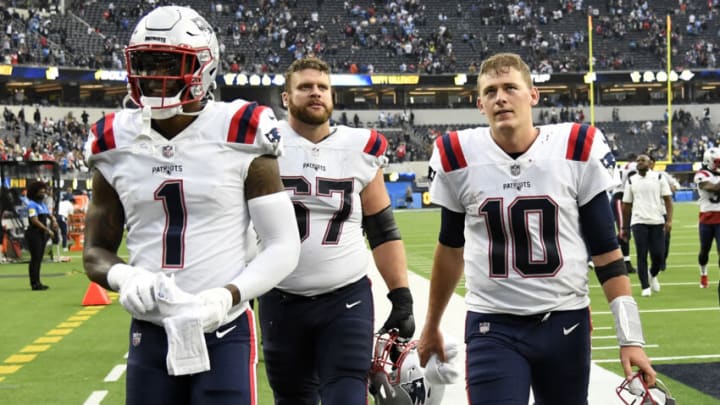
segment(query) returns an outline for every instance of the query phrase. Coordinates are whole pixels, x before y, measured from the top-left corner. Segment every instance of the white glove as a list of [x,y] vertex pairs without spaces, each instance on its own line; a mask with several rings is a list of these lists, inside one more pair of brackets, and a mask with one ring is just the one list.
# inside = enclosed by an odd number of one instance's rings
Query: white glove
[[156,308],[157,303],[154,291],[154,287],[157,275],[137,266],[131,266],[123,263],[119,263],[112,266],[107,274],[107,280],[110,287],[120,293],[119,301],[126,311],[135,316],[144,314]]
[[233,299],[232,294],[229,290],[223,287],[219,287],[202,291],[196,295],[201,301],[201,316],[203,329],[206,334],[214,331],[224,323],[231,308]]

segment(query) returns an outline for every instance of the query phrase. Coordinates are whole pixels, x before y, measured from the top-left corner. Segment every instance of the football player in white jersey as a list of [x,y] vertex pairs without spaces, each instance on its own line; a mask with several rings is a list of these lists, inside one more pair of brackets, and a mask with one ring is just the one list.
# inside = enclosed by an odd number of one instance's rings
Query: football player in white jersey
[[428,311],[420,342],[421,363],[425,364],[434,352],[443,360],[443,337],[438,327],[446,305],[464,271],[466,282],[466,380],[469,404],[527,405],[531,386],[537,404],[587,404],[591,349],[586,242],[616,323],[621,362],[627,379],[633,375],[632,366],[640,367],[649,383],[654,385],[655,373],[643,348],[644,341],[639,314],[614,229],[607,191],[613,183],[609,170],[615,163],[602,133],[593,127],[579,124],[532,125],[532,108],[539,100],[539,92],[533,85],[528,67],[517,54],[500,53],[482,62],[478,79],[478,109],[488,117],[489,126],[454,132],[437,139],[430,165],[437,171],[430,190],[432,201],[441,206],[441,227],[432,270]]
[[402,338],[410,339],[414,332],[413,303],[408,283],[404,245],[395,222],[383,177],[387,140],[375,130],[342,126],[331,127],[329,121],[333,108],[329,66],[319,59],[311,57],[295,61],[287,70],[283,102],[288,109],[288,120],[280,124],[278,129],[285,143],[285,154],[278,160],[283,183],[293,202],[302,244],[299,264],[293,272],[275,288],[260,298],[259,308],[266,368],[276,404],[332,404],[365,405],[367,401],[367,385],[374,340],[374,309],[370,283],[367,274],[371,259],[365,240],[366,234],[374,261],[388,288],[393,310],[380,331],[396,329]]
[[[707,265],[709,261],[709,253],[714,239],[716,242],[716,248],[720,250],[720,173],[720,148],[714,147],[706,150],[703,156],[703,168],[694,174],[694,183],[697,185],[699,197],[699,230],[700,248],[698,259],[701,274],[700,281],[700,288],[708,288],[708,276]],[[719,283],[718,290],[720,297],[720,285]]]
[[[247,302],[263,293],[285,278],[298,262],[300,245],[297,229],[286,225],[294,219],[292,204],[282,186],[277,159],[282,149],[272,109],[238,99],[232,103],[214,102],[212,96],[220,57],[217,39],[211,26],[194,9],[169,6],[156,8],[140,20],[131,37],[126,53],[130,101],[139,107],[108,114],[92,126],[86,152],[93,169],[93,198],[86,217],[86,235],[83,257],[86,273],[91,280],[119,293],[120,304],[132,315],[125,401],[129,404],[256,404],[256,346],[253,315]],[[246,266],[247,234],[250,220],[266,248]],[[126,264],[118,255],[126,226],[129,260]]]

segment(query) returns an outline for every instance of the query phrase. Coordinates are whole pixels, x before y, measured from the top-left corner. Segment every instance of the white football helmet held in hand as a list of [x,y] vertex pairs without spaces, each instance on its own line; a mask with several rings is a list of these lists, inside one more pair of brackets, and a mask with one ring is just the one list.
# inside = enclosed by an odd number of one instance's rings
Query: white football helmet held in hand
[[653,387],[648,387],[641,372],[637,372],[630,380],[623,380],[622,384],[616,388],[616,392],[625,405],[676,405],[676,402],[665,385],[657,378],[656,383]]
[[[183,109],[184,105],[212,97],[220,58],[218,41],[213,28],[204,18],[191,8],[175,6],[162,6],[154,9],[137,23],[125,52],[128,80],[129,98],[140,107],[151,107],[153,119],[166,119],[179,114],[184,114]],[[185,115],[196,115],[191,112]]]
[[424,369],[420,366],[420,362],[416,347],[418,341],[416,340],[405,343],[399,342],[397,332],[393,331],[389,334],[385,333],[376,335],[375,351],[370,376],[370,392],[374,396],[376,405],[440,405],[445,389],[443,385],[432,384],[424,377]]

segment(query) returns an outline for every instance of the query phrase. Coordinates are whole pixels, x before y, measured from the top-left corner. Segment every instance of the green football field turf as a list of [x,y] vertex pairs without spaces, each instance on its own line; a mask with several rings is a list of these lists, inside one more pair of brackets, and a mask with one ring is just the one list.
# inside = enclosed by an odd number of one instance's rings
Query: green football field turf
[[[51,286],[50,291],[34,292],[29,289],[26,264],[0,264],[0,312],[3,328],[0,338],[0,404],[84,404],[89,398],[97,403],[115,405],[124,403],[124,368],[129,317],[116,302],[106,306],[82,307],[81,302],[89,283],[83,272],[79,254],[71,251],[69,263],[43,263],[43,282]],[[720,346],[718,340],[720,329],[717,289],[719,275],[717,254],[713,252],[709,261],[711,289],[700,289],[697,263],[697,207],[695,203],[677,203],[668,268],[660,277],[663,291],[648,298],[640,298],[637,276],[632,274],[634,292],[640,307],[649,354],[656,365],[715,363],[713,370],[715,384],[720,384]],[[409,269],[425,277],[429,276],[440,216],[438,210],[408,210],[395,213],[406,244]],[[609,370],[619,372],[612,319],[598,283],[593,275],[591,291],[595,331],[593,335],[593,359]],[[707,395],[664,374],[659,374],[681,404],[694,405],[720,404],[720,400]],[[264,378],[262,356],[258,372],[260,405],[271,404],[272,400]]]

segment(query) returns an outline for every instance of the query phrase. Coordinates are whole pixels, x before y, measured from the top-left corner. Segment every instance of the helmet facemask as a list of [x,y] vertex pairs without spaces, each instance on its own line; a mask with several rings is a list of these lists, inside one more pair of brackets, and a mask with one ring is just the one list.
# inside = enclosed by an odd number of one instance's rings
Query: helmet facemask
[[140,20],[132,35],[125,53],[128,76],[128,96],[135,104],[144,109],[150,108],[152,119],[166,119],[179,114],[186,115],[197,115],[200,111],[186,111],[185,106],[192,103],[201,102],[212,98],[219,61],[219,48],[217,39],[211,26],[195,11],[186,7],[167,6],[156,8]]
[[629,380],[625,379],[616,389],[616,393],[623,403],[627,405],[676,405],[676,402],[670,393],[668,388],[657,378],[656,383],[652,388],[645,383],[643,373],[638,372]]
[[169,47],[154,45],[140,45],[127,48],[126,53],[128,64],[128,81],[132,100],[140,106],[151,106],[153,119],[164,119],[182,113],[184,105],[203,100],[206,94],[203,84],[203,71],[208,65],[212,58],[208,49],[197,50],[178,47]]

